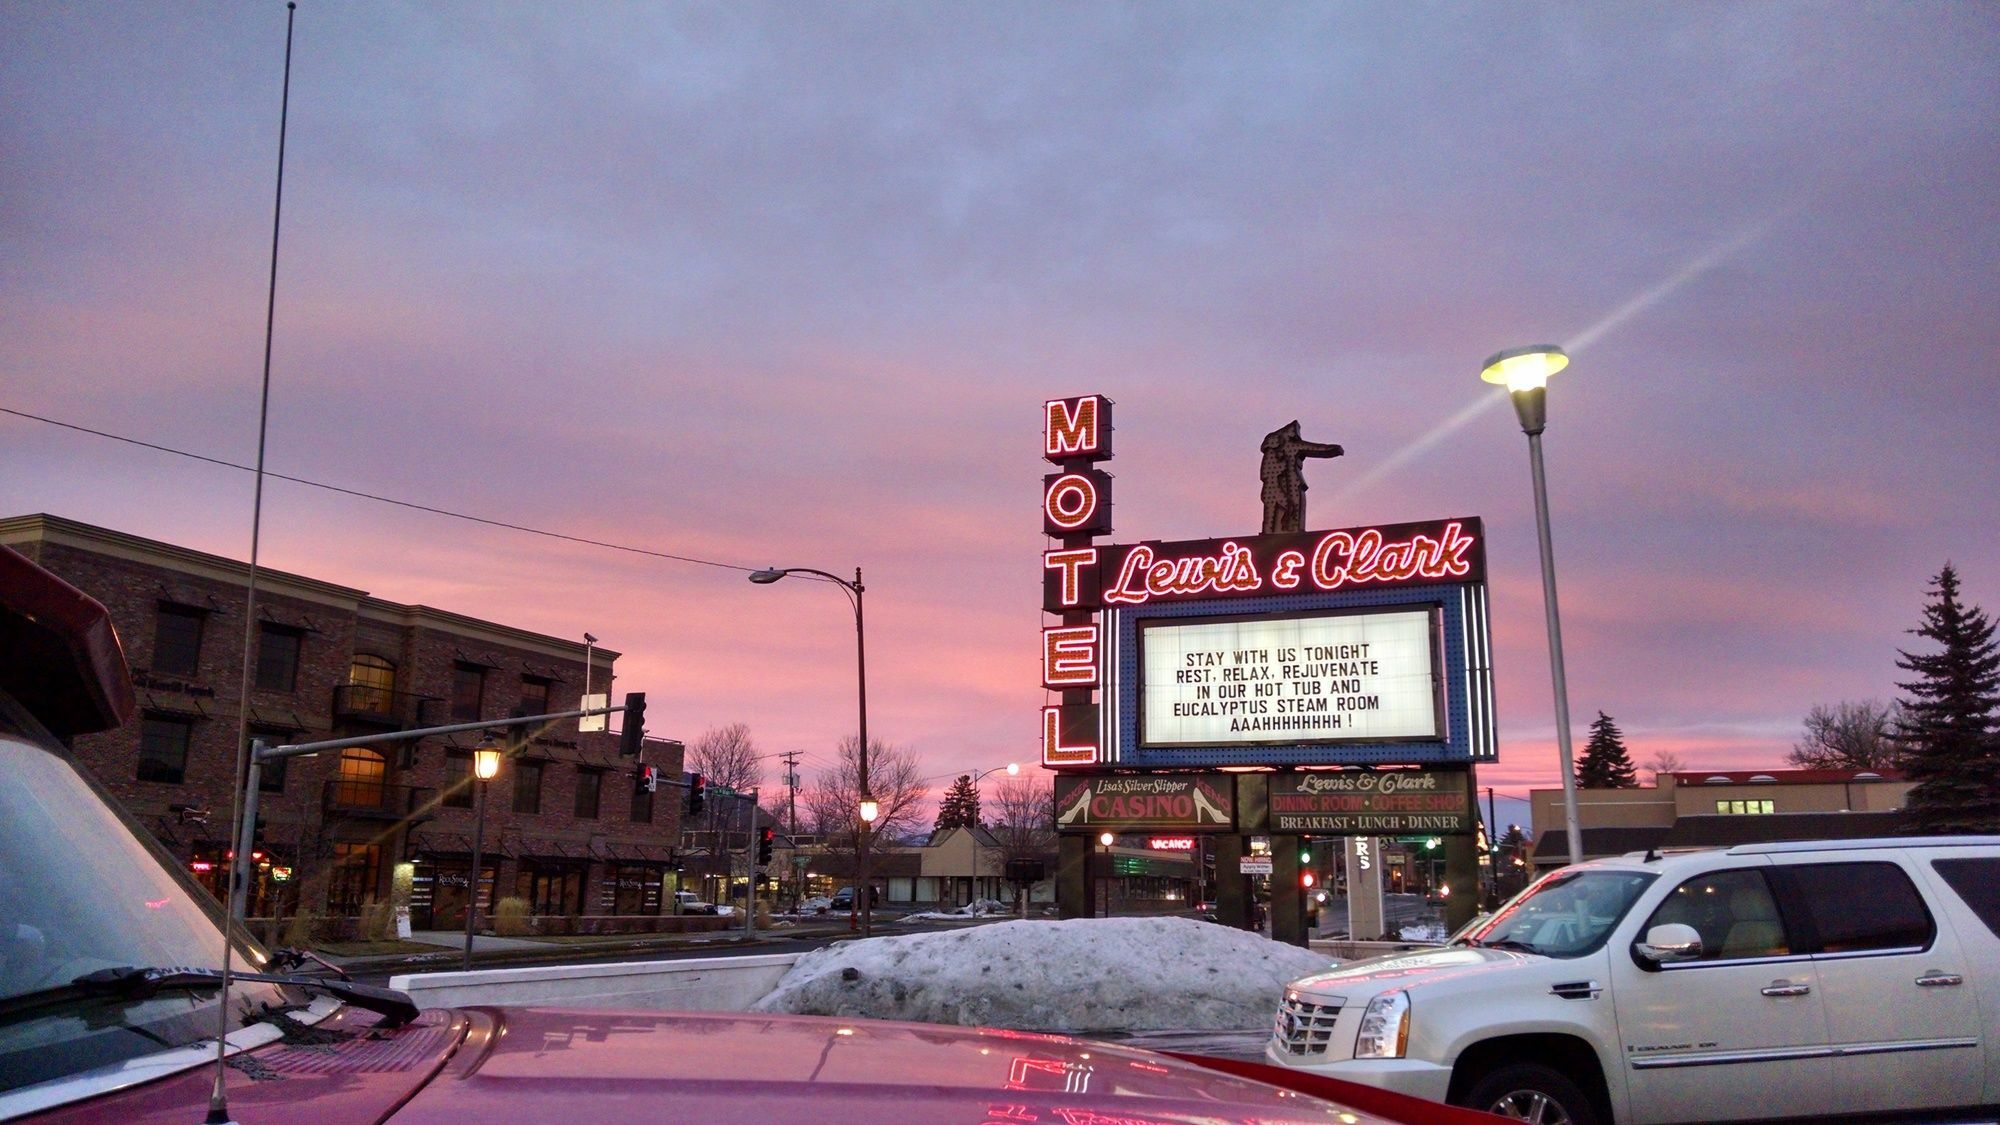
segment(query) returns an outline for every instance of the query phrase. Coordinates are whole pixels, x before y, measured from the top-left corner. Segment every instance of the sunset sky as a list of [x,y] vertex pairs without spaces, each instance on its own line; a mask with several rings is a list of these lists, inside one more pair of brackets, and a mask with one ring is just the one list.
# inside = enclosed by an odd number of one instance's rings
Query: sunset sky
[[[1291,419],[1347,456],[1306,465],[1310,528],[1479,515],[1489,530],[1502,760],[1479,781],[1517,794],[1558,780],[1526,444],[1502,393],[1477,381],[1479,361],[1501,347],[1557,342],[1574,360],[1552,385],[1546,447],[1573,712],[1579,733],[1600,708],[1619,720],[1637,762],[1671,750],[1696,767],[1776,766],[1813,703],[1889,697],[1931,574],[1954,561],[1972,601],[2000,610],[2000,8],[1989,4],[792,3],[398,4],[304,1],[297,12],[269,421],[271,471],[499,521],[737,566],[866,571],[871,734],[912,747],[938,779],[1037,755],[1041,402],[1095,392],[1117,401],[1116,542],[1255,533],[1259,438]],[[0,5],[0,407],[248,465],[255,456],[285,30],[282,2]],[[800,581],[753,587],[740,570],[588,547],[272,480],[265,491],[264,564],[619,650],[620,688],[648,691],[655,732],[680,738],[742,720],[765,751],[802,750],[810,776],[854,725],[853,617],[836,589]],[[77,432],[0,413],[0,514],[47,512],[242,559],[250,551],[250,474]]]

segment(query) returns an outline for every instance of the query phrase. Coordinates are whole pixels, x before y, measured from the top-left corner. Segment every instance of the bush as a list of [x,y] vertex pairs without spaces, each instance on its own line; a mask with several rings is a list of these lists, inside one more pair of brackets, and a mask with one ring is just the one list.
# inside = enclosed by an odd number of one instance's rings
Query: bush
[[282,942],[284,946],[295,948],[303,948],[311,945],[316,936],[315,925],[316,919],[311,911],[302,910],[288,918],[284,931]]
[[522,936],[533,932],[527,901],[518,897],[508,897],[500,900],[493,911],[492,920],[493,932],[500,936]]
[[387,903],[370,901],[362,906],[357,926],[358,935],[361,940],[386,940],[393,936],[393,926],[394,916],[391,906]]

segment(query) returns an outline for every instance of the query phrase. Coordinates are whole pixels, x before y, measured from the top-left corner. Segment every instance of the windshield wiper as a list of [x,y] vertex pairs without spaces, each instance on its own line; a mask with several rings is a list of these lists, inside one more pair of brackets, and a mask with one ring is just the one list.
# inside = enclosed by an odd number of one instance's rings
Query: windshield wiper
[[[9,1023],[84,999],[107,998],[139,1001],[166,991],[202,991],[220,989],[224,976],[219,970],[183,967],[137,968],[127,966],[97,971],[73,979],[70,983],[0,1000],[0,1023]],[[406,994],[385,988],[325,978],[232,971],[229,980],[286,985],[317,991],[385,1016],[387,1028],[399,1027],[414,1020],[421,1010]]]
[[1478,945],[1489,948],[1518,951],[1536,954],[1541,952],[1537,947],[1529,943],[1513,939],[1498,939],[1489,941],[1473,941],[1472,944]]

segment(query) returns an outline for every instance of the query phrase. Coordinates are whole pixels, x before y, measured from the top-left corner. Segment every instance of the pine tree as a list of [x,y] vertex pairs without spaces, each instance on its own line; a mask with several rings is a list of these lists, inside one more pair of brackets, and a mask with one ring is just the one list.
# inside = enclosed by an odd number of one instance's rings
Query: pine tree
[[942,797],[936,822],[934,826],[934,832],[940,832],[953,827],[979,827],[979,795],[970,775],[960,775]]
[[1898,666],[1917,678],[1897,685],[1907,693],[1896,737],[1905,749],[1904,770],[1915,785],[1908,798],[1909,831],[1925,833],[2000,833],[2000,734],[1995,719],[2000,713],[2000,650],[1994,642],[1994,625],[1978,606],[1964,607],[1959,600],[1959,581],[1948,563],[1933,580],[1921,627],[1910,631],[1942,647],[1934,653],[1899,652]]
[[1576,766],[1576,782],[1578,787],[1587,789],[1634,788],[1638,785],[1635,768],[1622,739],[1622,734],[1611,718],[1601,711],[1591,725],[1590,737],[1581,759]]

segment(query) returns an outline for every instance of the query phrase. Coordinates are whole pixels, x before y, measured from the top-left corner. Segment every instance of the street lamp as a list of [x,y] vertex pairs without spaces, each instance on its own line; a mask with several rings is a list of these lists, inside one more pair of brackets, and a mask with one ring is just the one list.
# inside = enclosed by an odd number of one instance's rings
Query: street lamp
[[1108,918],[1110,905],[1109,870],[1109,850],[1115,840],[1115,835],[1108,830],[1100,833],[1098,840],[1102,849],[1100,853],[1102,857],[1098,881],[1099,885],[1099,893],[1103,906],[1102,916]]
[[468,880],[464,948],[461,969],[470,971],[477,915],[480,879],[483,865],[483,831],[488,783],[499,773],[502,750],[491,731],[485,733],[473,753],[473,771],[476,800],[475,830]]
[[867,880],[871,826],[879,814],[879,805],[872,794],[869,786],[863,596],[862,570],[857,566],[852,582],[824,571],[804,567],[784,568],[773,567],[751,573],[748,577],[753,584],[771,585],[791,574],[808,574],[838,585],[848,597],[854,611],[856,627],[858,703],[858,737],[857,758],[860,828],[857,850],[856,894],[860,933],[865,937],[871,934],[871,900]]
[[1570,863],[1582,860],[1581,832],[1578,814],[1568,704],[1541,439],[1546,423],[1546,385],[1549,377],[1564,369],[1569,361],[1562,348],[1552,345],[1538,345],[1499,351],[1482,364],[1481,380],[1507,386],[1529,445],[1544,591],[1547,635],[1551,662],[1556,724],[1564,798],[1564,810]]
[[[978,889],[979,869],[979,840],[977,833],[979,825],[975,816],[975,822],[968,827],[972,842],[971,902],[979,901]],[[1011,776],[1018,776],[1021,768],[1017,762],[1011,762],[1002,767],[992,767],[971,776],[969,784],[976,788],[977,783],[985,777],[1004,769]]]

